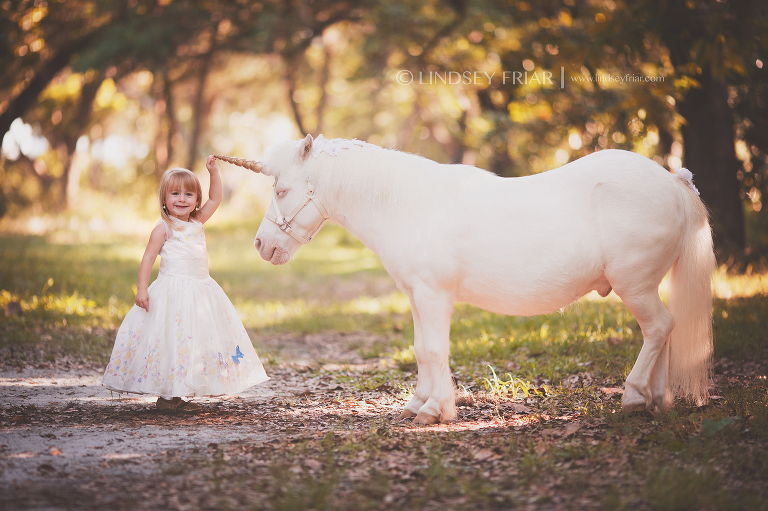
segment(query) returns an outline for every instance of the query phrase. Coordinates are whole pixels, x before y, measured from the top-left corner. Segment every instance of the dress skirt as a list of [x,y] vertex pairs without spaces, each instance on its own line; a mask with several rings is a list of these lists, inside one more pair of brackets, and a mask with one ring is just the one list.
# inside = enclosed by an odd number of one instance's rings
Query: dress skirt
[[149,287],[149,312],[134,305],[125,318],[117,334],[114,348],[103,379],[103,385],[113,391],[156,395],[165,398],[189,396],[216,396],[237,393],[269,379],[266,374],[235,308],[219,285],[210,277],[199,279],[166,275],[160,275]]

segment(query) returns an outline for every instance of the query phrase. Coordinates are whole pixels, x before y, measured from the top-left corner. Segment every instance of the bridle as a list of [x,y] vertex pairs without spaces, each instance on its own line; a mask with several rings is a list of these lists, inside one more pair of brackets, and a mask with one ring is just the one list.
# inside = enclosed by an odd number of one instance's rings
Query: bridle
[[[276,214],[274,216],[268,209],[265,215],[266,218],[276,224],[278,228],[302,244],[308,244],[330,217],[326,209],[314,194],[314,187],[309,177],[307,177],[308,189],[305,195],[305,200],[299,203],[289,215],[285,217],[281,214],[277,202],[276,188],[277,180],[273,185],[273,202]],[[291,223],[301,210],[310,203],[312,202],[324,219],[314,228],[308,236],[303,236],[297,232],[292,228]],[[262,172],[264,164],[261,162],[219,155],[213,155],[214,158],[251,170],[258,173]]]
[[[326,209],[322,204],[314,193],[312,182],[308,180],[309,188],[305,195],[304,201],[299,203],[288,216],[284,217],[281,213],[277,204],[276,185],[276,181],[273,185],[273,204],[275,209],[276,215],[272,214],[268,209],[265,215],[266,218],[276,224],[278,228],[302,244],[309,243],[330,217]],[[303,236],[297,232],[292,228],[291,223],[301,210],[311,202],[315,206],[324,219],[312,230],[308,236]]]

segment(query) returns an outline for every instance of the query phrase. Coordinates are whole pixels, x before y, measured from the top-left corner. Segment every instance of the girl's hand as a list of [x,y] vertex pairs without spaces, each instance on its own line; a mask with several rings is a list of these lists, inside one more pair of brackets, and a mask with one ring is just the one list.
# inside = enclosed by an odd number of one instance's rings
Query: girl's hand
[[219,172],[219,169],[217,165],[216,160],[213,155],[211,155],[207,158],[206,163],[206,167],[210,174],[217,173]]
[[210,176],[209,198],[199,211],[196,219],[202,223],[206,222],[216,210],[221,202],[223,197],[223,192],[220,173],[215,159],[212,154],[206,161],[206,167],[209,172]]
[[147,290],[139,290],[136,295],[135,304],[140,307],[144,309],[145,311],[149,312],[149,296]]

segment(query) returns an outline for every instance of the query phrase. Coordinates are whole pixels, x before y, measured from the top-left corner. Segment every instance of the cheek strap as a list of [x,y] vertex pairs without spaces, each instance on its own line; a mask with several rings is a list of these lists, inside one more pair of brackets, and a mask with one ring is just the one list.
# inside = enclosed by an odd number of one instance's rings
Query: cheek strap
[[[277,225],[283,231],[302,244],[306,244],[310,242],[314,236],[321,228],[330,217],[326,209],[315,195],[310,182],[310,188],[305,195],[304,201],[299,203],[287,217],[283,217],[277,204],[277,199],[275,186],[273,186],[273,204],[276,214],[273,214],[268,210],[265,217]],[[303,236],[294,230],[290,224],[303,208],[307,206],[310,202],[316,207],[322,218],[319,224],[308,233]]]

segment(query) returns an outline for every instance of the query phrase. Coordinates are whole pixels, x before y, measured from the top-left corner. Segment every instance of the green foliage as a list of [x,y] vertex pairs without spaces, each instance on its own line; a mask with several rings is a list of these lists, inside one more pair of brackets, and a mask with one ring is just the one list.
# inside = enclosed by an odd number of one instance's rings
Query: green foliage
[[[485,387],[492,397],[497,399],[509,396],[514,399],[520,397],[529,397],[531,389],[531,383],[527,381],[515,378],[511,374],[507,373],[508,380],[499,379],[493,367],[489,365],[492,373],[492,378],[484,378],[483,381]],[[535,389],[533,389],[534,392],[541,394]]]

